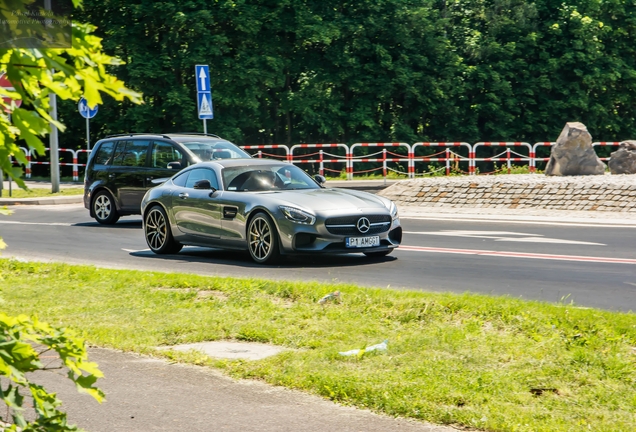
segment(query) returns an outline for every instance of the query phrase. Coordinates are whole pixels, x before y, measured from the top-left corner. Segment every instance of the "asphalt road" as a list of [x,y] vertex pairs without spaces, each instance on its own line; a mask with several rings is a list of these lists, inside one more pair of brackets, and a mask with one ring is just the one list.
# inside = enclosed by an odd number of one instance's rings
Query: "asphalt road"
[[401,219],[405,233],[402,247],[386,258],[373,260],[357,254],[333,257],[288,258],[281,266],[261,266],[254,264],[246,254],[207,249],[187,247],[178,255],[158,256],[147,250],[139,216],[122,218],[114,227],[98,225],[81,205],[13,207],[14,215],[0,219],[0,235],[9,246],[1,255],[21,258],[95,264],[99,266],[164,271],[186,272],[212,275],[352,283],[368,286],[399,288],[432,291],[473,292],[555,302],[564,301],[584,306],[623,311],[636,311],[636,250],[633,246],[636,227],[594,226],[578,226],[524,223],[516,221],[479,222],[475,221]]

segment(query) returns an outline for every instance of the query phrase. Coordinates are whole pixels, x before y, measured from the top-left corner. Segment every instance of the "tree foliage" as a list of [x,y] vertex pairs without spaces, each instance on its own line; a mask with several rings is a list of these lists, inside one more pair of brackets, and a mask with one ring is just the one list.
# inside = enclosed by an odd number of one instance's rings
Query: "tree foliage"
[[[0,312],[0,378],[6,378],[0,381],[0,397],[7,410],[0,410],[0,428],[5,431],[39,431],[56,432],[79,430],[75,426],[67,424],[66,414],[59,409],[61,402],[54,393],[50,393],[43,387],[33,382],[27,374],[39,370],[66,370],[68,378],[74,382],[78,390],[89,394],[101,403],[104,397],[103,392],[94,386],[95,381],[103,375],[95,363],[89,362],[85,342],[70,330],[52,327],[36,318],[30,318],[24,315],[12,317]],[[59,358],[59,364],[48,366],[43,363],[41,355],[45,353],[55,353]],[[28,419],[25,415],[25,410],[30,404],[33,408],[34,414],[33,419]]]
[[[605,140],[632,139],[636,124],[636,10],[635,2],[586,0],[220,0],[213,2],[199,0],[152,2],[140,0],[87,0],[81,18],[99,25],[97,33],[106,37],[104,50],[125,60],[127,65],[116,69],[115,74],[146,96],[144,106],[108,101],[93,122],[98,133],[199,131],[203,128],[196,115],[194,64],[210,64],[216,118],[209,123],[210,129],[241,144],[270,143],[387,141],[441,141],[522,140],[534,142],[555,139],[566,121],[583,121],[595,137]],[[74,132],[63,138],[79,147],[85,125],[71,104],[64,107],[64,115]]]
[[[0,71],[4,71],[15,90],[11,91],[0,88],[0,96],[22,100],[22,107],[16,108],[0,97],[0,168],[17,181],[20,186],[24,186],[20,177],[20,169],[12,167],[9,159],[10,155],[22,164],[26,164],[26,157],[19,147],[19,139],[38,153],[44,154],[44,146],[40,139],[48,133],[50,123],[55,124],[62,132],[65,128],[62,122],[54,121],[49,114],[50,108],[49,95],[55,94],[63,100],[76,101],[84,95],[90,106],[103,102],[101,93],[107,94],[117,101],[127,99],[133,102],[140,102],[140,96],[137,92],[127,89],[122,81],[109,73],[108,67],[123,64],[120,60],[103,52],[100,38],[92,34],[95,28],[91,25],[73,22],[72,27],[72,48],[34,49],[13,48],[0,50]],[[17,2],[13,1],[0,4],[0,16],[6,16],[32,2],[32,0]],[[81,4],[81,0],[72,0],[77,7]]]

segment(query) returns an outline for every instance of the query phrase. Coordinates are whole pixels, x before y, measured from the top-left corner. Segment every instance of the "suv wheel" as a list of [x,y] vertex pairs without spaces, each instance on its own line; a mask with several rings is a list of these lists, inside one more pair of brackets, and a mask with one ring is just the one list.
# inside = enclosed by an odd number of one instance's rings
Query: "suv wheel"
[[101,190],[94,196],[92,207],[95,220],[101,224],[109,225],[114,224],[120,219],[113,199],[111,194],[105,190]]

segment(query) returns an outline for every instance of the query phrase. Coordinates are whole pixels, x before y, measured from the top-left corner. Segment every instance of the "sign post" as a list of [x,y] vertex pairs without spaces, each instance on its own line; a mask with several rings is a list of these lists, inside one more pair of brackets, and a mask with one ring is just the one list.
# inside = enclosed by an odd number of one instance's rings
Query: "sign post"
[[197,97],[198,117],[203,120],[204,133],[207,134],[207,119],[213,119],[213,106],[209,76],[209,69],[208,65],[195,65],[195,75],[197,90]]
[[88,105],[86,100],[83,96],[78,103],[78,110],[81,115],[86,119],[86,132],[87,150],[90,150],[90,130],[89,119],[94,117],[98,111],[98,104],[91,108]]

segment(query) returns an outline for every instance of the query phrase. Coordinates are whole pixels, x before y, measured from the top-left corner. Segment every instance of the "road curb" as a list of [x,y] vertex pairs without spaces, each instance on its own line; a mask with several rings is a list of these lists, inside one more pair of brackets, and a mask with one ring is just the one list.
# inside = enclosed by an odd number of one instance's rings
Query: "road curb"
[[0,206],[25,205],[46,205],[69,204],[74,204],[83,203],[83,195],[72,195],[70,196],[49,197],[33,198],[0,198]]

